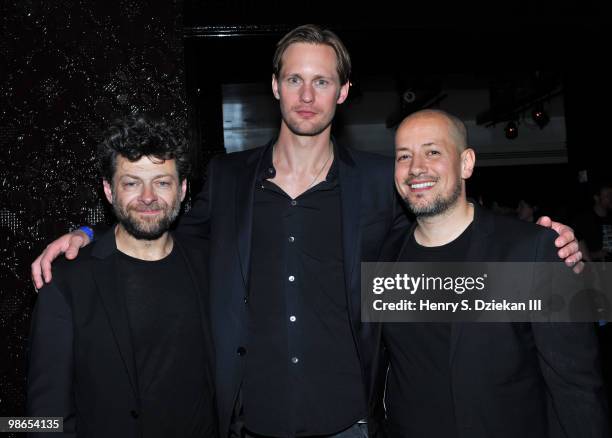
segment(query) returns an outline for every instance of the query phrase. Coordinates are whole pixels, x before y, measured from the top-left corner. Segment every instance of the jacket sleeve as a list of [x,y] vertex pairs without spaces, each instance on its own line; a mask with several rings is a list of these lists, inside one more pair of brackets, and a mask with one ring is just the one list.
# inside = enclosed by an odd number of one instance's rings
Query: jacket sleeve
[[[562,436],[572,438],[610,437],[610,431],[607,403],[601,369],[598,340],[596,335],[594,323],[580,323],[558,322],[556,323],[533,323],[532,327],[537,348],[540,368],[546,384],[550,398],[549,413],[549,422],[551,429],[550,437]],[[554,245],[555,233],[545,232],[539,240],[538,255],[537,261],[561,261],[556,255],[556,249]],[[563,269],[570,276],[575,275],[568,269]]]
[[177,232],[193,238],[208,240],[210,233],[210,220],[212,205],[212,197],[214,182],[214,169],[216,161],[214,157],[207,166],[206,179],[203,188],[194,199],[191,209],[180,218],[177,227]]
[[[58,436],[76,437],[76,413],[73,387],[74,371],[72,310],[66,298],[58,288],[56,284],[52,282],[41,289],[33,312],[29,344],[29,359],[27,381],[27,394],[26,411],[28,416],[50,416],[63,418],[63,433]],[[57,433],[37,433],[31,436],[39,438],[47,436],[52,437],[58,437]]]

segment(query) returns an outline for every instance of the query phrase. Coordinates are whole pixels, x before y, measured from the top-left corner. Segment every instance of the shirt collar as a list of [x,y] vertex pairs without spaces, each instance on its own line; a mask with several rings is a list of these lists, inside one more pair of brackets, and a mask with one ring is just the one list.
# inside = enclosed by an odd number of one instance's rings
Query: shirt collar
[[[257,180],[260,183],[267,179],[271,179],[275,177],[276,173],[273,163],[273,146],[276,142],[272,141],[264,150],[260,168]],[[339,155],[339,149],[337,143],[332,140],[332,144],[334,151],[334,155],[332,163],[325,180],[327,182],[336,182],[338,177],[339,169],[338,159]]]

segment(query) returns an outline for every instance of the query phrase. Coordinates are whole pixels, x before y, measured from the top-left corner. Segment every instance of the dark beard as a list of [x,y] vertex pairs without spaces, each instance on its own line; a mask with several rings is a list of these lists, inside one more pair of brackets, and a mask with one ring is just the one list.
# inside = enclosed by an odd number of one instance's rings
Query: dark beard
[[459,177],[452,193],[446,198],[440,196],[433,200],[431,204],[423,207],[416,207],[411,204],[407,198],[404,198],[404,200],[413,214],[417,217],[432,217],[443,213],[455,204],[461,195],[462,189],[462,181]]
[[122,208],[116,203],[114,197],[112,205],[115,215],[119,222],[130,235],[139,240],[155,240],[161,237],[170,227],[177,217],[180,210],[180,202],[177,202],[173,205],[169,209],[158,222],[147,228],[141,226],[141,224],[130,217],[127,211]]
[[156,225],[154,228],[144,229],[139,226],[139,224],[131,220],[131,218],[126,216],[122,217],[117,216],[120,223],[128,234],[139,240],[155,240],[161,237],[169,228],[172,222],[168,216],[164,216]]

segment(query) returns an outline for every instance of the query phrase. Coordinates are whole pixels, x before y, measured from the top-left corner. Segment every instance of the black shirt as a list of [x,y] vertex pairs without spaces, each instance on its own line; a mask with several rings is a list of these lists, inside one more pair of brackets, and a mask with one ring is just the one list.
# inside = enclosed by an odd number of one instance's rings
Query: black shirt
[[340,189],[337,176],[338,162],[333,162],[326,180],[293,199],[268,179],[276,175],[272,163],[272,147],[266,153],[254,196],[252,246],[248,308],[249,316],[249,333],[245,375],[242,388],[243,417],[247,430],[259,434],[273,436],[302,436],[337,433],[365,416],[365,398],[359,362],[349,320],[343,266]]
[[145,261],[131,257],[120,252],[118,262],[120,284],[124,291],[134,352],[138,386],[141,402],[140,419],[144,437],[209,437],[214,433],[214,419],[211,382],[208,376],[208,359],[205,352],[205,346],[198,295],[187,268],[176,248],[166,257],[158,261]]
[[[451,387],[450,360],[450,339],[451,325],[447,323],[386,323],[383,329],[385,341],[390,357],[390,364],[385,399],[388,417],[387,421],[389,436],[393,438],[419,436],[420,431],[429,430],[429,437],[441,437],[450,438],[455,436],[455,421]],[[468,249],[472,232],[472,224],[455,240],[445,245],[437,247],[423,247],[416,242],[414,235],[410,236],[399,257],[398,261],[435,262],[463,261]]]

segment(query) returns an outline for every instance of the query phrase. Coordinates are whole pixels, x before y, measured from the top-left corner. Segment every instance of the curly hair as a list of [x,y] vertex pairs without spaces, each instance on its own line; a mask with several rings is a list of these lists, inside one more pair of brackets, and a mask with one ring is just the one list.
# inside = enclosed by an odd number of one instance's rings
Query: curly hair
[[144,114],[137,114],[115,120],[105,133],[102,142],[98,145],[97,160],[100,172],[104,180],[111,182],[116,170],[117,155],[120,155],[133,162],[138,160],[144,156],[149,156],[162,160],[175,159],[179,180],[183,181],[190,173],[190,163],[186,139],[179,131],[171,127],[164,120],[156,119]]

